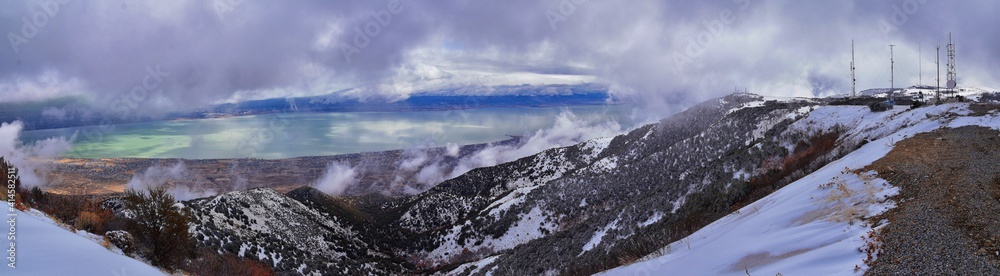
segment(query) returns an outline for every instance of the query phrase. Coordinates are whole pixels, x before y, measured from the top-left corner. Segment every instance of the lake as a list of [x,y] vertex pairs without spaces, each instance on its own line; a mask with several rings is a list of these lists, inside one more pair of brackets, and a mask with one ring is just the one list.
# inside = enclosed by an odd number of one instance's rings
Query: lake
[[630,119],[631,107],[623,105],[536,108],[520,107],[506,107],[440,111],[395,112],[303,113],[286,113],[209,119],[164,121],[126,124],[27,131],[22,133],[21,141],[30,142],[55,136],[69,137],[76,133],[73,149],[67,156],[85,158],[115,158],[120,157],[205,159],[228,158],[266,158],[271,159],[307,156],[330,155],[445,145],[449,143],[462,144],[484,143],[508,139],[510,135],[528,135],[540,129],[551,127],[556,117],[563,111],[570,111],[580,119],[595,121],[615,120],[625,129],[633,127],[635,123]]

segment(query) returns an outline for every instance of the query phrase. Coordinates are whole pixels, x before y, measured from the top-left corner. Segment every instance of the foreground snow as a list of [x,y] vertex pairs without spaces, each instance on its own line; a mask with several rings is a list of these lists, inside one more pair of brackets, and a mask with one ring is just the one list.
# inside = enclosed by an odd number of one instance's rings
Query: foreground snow
[[[111,251],[83,235],[94,236],[89,234],[79,235],[54,224],[51,219],[44,217],[38,217],[38,212],[27,213],[16,210],[16,238],[17,254],[16,268],[7,267],[8,261],[4,261],[4,267],[0,268],[0,275],[164,275],[161,271],[147,264]],[[9,205],[4,202],[0,207],[7,211]],[[9,248],[9,242],[4,238],[5,248]]]
[[884,200],[899,191],[884,181],[860,169],[885,156],[897,142],[921,132],[926,132],[943,127],[956,127],[976,125],[1000,129],[1000,118],[995,114],[978,117],[968,117],[967,105],[955,104],[938,106],[908,111],[901,109],[879,113],[872,113],[852,107],[822,107],[800,122],[812,127],[827,128],[837,124],[850,127],[844,138],[865,139],[876,138],[861,148],[764,198],[737,211],[664,248],[640,262],[606,271],[606,275],[720,275],[725,274],[776,275],[799,275],[862,274],[867,268],[862,251],[866,242],[864,238],[873,227],[857,218],[875,215],[895,206],[894,202]]

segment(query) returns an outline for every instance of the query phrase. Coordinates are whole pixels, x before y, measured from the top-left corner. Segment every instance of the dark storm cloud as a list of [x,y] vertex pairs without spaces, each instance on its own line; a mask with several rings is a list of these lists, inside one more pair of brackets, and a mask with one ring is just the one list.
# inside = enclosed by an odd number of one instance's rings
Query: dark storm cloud
[[[959,75],[978,85],[991,85],[998,77],[997,46],[1000,34],[989,29],[1000,21],[993,13],[999,4],[989,1],[700,1],[431,1],[300,1],[276,2],[250,1],[2,1],[0,30],[7,34],[0,50],[0,90],[7,94],[5,101],[78,93],[94,96],[96,105],[106,105],[135,89],[158,66],[164,74],[162,85],[150,86],[142,106],[172,109],[228,99],[240,91],[270,91],[321,94],[347,87],[370,87],[365,93],[381,94],[381,85],[413,64],[445,61],[463,68],[484,68],[496,71],[593,75],[623,97],[638,97],[657,105],[686,104],[727,93],[735,87],[746,87],[757,93],[810,96],[818,85],[824,90],[845,92],[849,87],[850,40],[856,40],[859,88],[888,86],[888,43],[897,44],[896,80],[907,85],[917,81],[917,43],[923,43],[924,83],[933,79],[933,45],[946,43],[947,32],[953,32],[959,44]],[[18,52],[11,46],[11,34],[25,39],[16,41]]]

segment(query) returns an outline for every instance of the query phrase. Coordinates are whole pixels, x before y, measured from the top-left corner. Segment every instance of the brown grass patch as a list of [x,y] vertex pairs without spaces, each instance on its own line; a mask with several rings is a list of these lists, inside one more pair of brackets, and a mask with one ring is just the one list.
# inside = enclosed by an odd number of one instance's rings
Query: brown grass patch
[[778,255],[772,255],[768,252],[764,252],[748,255],[741,259],[731,267],[731,271],[742,272],[751,268],[769,264],[791,257],[813,250],[814,248],[806,248],[792,251]]
[[995,112],[1000,111],[1000,104],[990,103],[981,103],[977,104],[970,104],[968,108],[972,111],[972,115],[977,116],[983,116],[991,112]]

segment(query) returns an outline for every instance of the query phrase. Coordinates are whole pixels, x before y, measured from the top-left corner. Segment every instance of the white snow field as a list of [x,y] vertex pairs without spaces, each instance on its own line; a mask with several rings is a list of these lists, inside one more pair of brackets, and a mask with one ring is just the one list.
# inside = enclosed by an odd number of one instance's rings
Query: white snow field
[[890,111],[877,113],[868,112],[867,107],[832,106],[821,107],[810,113],[808,117],[796,122],[793,127],[828,129],[836,124],[847,127],[843,139],[874,139],[859,149],[790,184],[768,196],[741,209],[660,250],[636,263],[603,272],[607,275],[747,275],[860,275],[866,271],[864,247],[867,240],[863,238],[873,227],[856,218],[877,214],[895,206],[894,202],[884,200],[899,190],[870,172],[859,170],[885,156],[897,142],[916,134],[944,127],[956,127],[976,125],[1000,129],[1000,119],[996,113],[978,117],[969,116],[968,104],[948,104],[911,110],[900,107]]
[[[30,275],[34,276],[53,275],[165,275],[158,269],[142,262],[109,250],[98,243],[94,240],[97,236],[85,232],[75,233],[56,225],[53,221],[37,211],[26,212],[16,211],[16,268],[8,267],[9,262],[6,258],[10,253],[4,252],[5,256],[4,265],[0,269],[0,275]],[[4,226],[5,234],[3,240],[5,251],[9,248],[10,241],[6,240],[9,226]],[[9,206],[6,202],[0,205],[4,211],[5,222],[10,218],[7,211]]]

